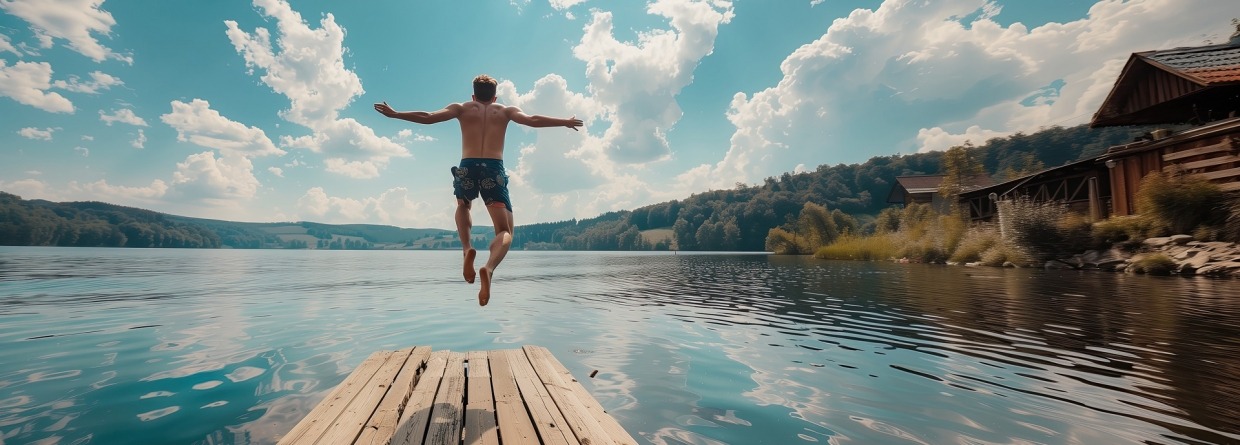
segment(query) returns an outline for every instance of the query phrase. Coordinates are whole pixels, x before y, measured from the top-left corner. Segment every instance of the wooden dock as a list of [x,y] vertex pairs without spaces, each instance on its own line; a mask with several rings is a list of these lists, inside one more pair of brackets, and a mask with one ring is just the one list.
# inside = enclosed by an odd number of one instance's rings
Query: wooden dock
[[637,443],[601,406],[546,348],[526,345],[521,349],[463,352],[431,351],[430,347],[419,346],[402,350],[376,352],[368,358],[301,421],[280,440],[280,444],[417,444],[433,445],[480,444],[632,445]]

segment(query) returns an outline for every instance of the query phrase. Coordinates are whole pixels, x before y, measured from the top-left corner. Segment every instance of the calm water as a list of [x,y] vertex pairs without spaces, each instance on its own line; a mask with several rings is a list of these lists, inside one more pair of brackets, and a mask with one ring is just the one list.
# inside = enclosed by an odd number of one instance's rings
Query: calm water
[[476,306],[476,288],[460,282],[457,252],[384,252],[0,248],[0,433],[5,444],[273,443],[371,352],[416,345],[455,350],[499,349],[531,343],[546,346],[579,378],[600,370],[582,383],[638,440],[655,444],[946,443],[1240,443],[1240,282],[1088,273],[826,261],[759,255],[700,255],[514,252],[496,274],[495,295],[487,308]]

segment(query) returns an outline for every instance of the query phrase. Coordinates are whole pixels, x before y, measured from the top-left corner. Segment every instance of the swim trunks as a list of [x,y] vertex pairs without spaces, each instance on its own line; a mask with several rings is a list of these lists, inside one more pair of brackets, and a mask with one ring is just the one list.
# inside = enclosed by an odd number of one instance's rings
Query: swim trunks
[[508,177],[504,169],[502,160],[486,158],[466,158],[461,160],[459,167],[452,167],[454,194],[458,199],[462,199],[468,202],[481,196],[486,206],[495,206],[502,205],[511,212],[512,208],[507,187]]

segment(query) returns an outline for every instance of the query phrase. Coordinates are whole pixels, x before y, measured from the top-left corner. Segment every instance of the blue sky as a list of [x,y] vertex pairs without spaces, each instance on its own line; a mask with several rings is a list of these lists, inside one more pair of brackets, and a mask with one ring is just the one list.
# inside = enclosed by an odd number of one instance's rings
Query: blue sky
[[862,162],[872,156],[933,150],[1052,125],[1076,125],[1089,120],[1131,52],[1226,41],[1232,17],[1240,15],[1232,0],[1005,0],[865,1],[823,0],[656,0],[652,2],[588,0],[507,0],[464,2],[277,0],[232,1],[0,0],[0,185],[1,190],[28,198],[103,201],[183,215],[245,221],[310,221],[451,228],[453,204],[448,168],[459,160],[459,131],[454,123],[425,126],[380,117],[370,105],[383,100],[399,110],[431,110],[469,99],[471,78],[484,72],[501,80],[500,100],[531,113],[585,119],[585,130],[511,128],[506,153],[517,224],[580,218],[672,199],[823,165]]

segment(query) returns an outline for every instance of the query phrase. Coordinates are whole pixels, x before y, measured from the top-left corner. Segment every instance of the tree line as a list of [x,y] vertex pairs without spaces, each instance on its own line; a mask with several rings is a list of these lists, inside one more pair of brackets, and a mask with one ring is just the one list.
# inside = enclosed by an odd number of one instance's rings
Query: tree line
[[223,244],[220,235],[204,226],[170,220],[167,215],[156,212],[96,202],[56,203],[38,200],[24,200],[18,195],[0,192],[0,244],[8,245],[93,247],[158,247],[181,248],[218,248]]
[[[869,234],[875,230],[877,215],[890,205],[887,198],[897,176],[940,174],[944,172],[944,152],[936,152],[874,157],[861,164],[822,165],[813,171],[769,177],[757,185],[737,184],[735,188],[694,194],[687,198],[645,206],[630,211],[612,212],[595,218],[520,226],[515,230],[514,245],[518,248],[553,248],[599,250],[651,250],[659,247],[641,239],[640,231],[664,228],[672,229],[674,247],[683,250],[732,251],[768,251],[767,237],[771,229],[779,229],[798,242],[802,223],[831,220],[837,233],[840,227]],[[981,145],[965,144],[963,148],[980,166],[982,171],[997,181],[1012,179],[1046,168],[1101,154],[1109,147],[1131,141],[1132,135],[1148,129],[1112,128],[1091,129],[1082,125],[1073,127],[1051,127],[1032,134],[1018,133],[1008,137],[990,139]]]

